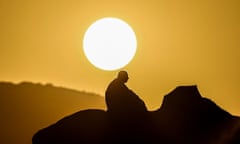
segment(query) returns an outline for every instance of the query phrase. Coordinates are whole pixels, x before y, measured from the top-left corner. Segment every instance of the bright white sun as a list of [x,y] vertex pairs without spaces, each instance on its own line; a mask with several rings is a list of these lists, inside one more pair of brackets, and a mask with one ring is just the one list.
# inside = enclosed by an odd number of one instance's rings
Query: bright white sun
[[132,28],[125,22],[124,21],[117,18],[103,18],[99,20],[98,20],[91,25],[90,26],[87,30],[84,36],[83,42],[83,46],[84,52],[88,60],[95,66],[103,70],[110,70],[108,71],[120,69],[125,66],[131,61],[135,54],[136,53],[137,43],[136,37],[134,32]]

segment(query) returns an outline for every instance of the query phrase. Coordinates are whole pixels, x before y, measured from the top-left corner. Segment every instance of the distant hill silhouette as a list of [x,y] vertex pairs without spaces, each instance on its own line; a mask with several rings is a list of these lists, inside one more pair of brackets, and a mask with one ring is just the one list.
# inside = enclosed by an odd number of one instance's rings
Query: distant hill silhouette
[[59,87],[54,86],[50,84],[42,85],[44,84],[36,84],[28,82],[24,82],[17,84],[12,83],[8,82],[0,82],[0,125],[1,128],[0,133],[1,136],[0,141],[1,144],[32,144],[31,138],[34,133],[41,128],[47,126],[51,123],[53,123],[64,116],[80,110],[91,108],[105,109],[104,98],[96,94]]
[[34,135],[32,140],[33,144],[88,144],[92,143],[113,144],[134,143],[155,144],[240,144],[240,117],[233,116],[218,106],[212,101],[206,98],[204,98],[200,95],[196,86],[180,86],[165,96],[161,106],[158,110],[151,112],[143,113],[143,117],[139,118],[129,117],[127,110],[125,117],[116,114],[112,114],[103,110],[91,109],[77,112],[62,119],[50,126],[40,130]]

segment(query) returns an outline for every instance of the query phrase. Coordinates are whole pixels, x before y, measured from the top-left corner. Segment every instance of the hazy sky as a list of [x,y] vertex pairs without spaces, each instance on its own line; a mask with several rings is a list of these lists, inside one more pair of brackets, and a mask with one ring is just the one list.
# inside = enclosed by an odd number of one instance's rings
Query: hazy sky
[[124,69],[128,71],[130,79],[128,85],[131,88],[145,101],[149,109],[153,110],[160,106],[163,96],[179,85],[183,85],[194,84],[198,85],[199,90],[202,95],[211,99],[228,111],[234,114],[240,115],[240,31],[240,0],[185,0],[181,1],[177,0],[97,0],[24,0],[0,0],[0,16],[1,20],[0,27],[0,81],[7,81],[16,82],[27,81],[45,83],[52,83],[57,86],[62,86],[82,90],[99,93],[103,95],[108,83],[115,77],[117,71],[108,72],[97,69],[89,63],[83,53],[82,46],[82,41],[84,33],[88,27],[95,21],[104,17],[116,17],[125,20],[135,31],[138,42],[138,47],[136,55],[133,60]]

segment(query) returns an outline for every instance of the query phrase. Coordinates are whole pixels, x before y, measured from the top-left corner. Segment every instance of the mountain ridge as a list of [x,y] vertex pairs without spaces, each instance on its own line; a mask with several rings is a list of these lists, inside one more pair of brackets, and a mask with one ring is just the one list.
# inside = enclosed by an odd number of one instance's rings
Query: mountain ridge
[[51,84],[45,84],[26,82],[17,83],[7,82],[0,82],[0,111],[2,114],[0,121],[1,130],[0,131],[1,138],[0,143],[23,144],[30,144],[32,135],[39,129],[57,121],[57,120],[66,115],[70,115],[71,113],[90,108],[103,109],[104,111],[105,107],[104,98],[94,93],[90,93],[83,91],[78,91],[73,89],[69,89],[61,87],[57,87]]
[[44,83],[46,84],[40,83],[35,83],[28,81],[23,81],[16,83],[11,82],[7,81],[0,81],[0,86],[36,86],[36,87],[38,86],[44,88],[44,87],[47,88],[62,89],[68,91],[80,93],[85,93],[91,95],[104,97],[102,95],[92,92],[88,92],[84,90],[78,90],[71,88],[67,88],[63,86],[57,86],[51,83]]

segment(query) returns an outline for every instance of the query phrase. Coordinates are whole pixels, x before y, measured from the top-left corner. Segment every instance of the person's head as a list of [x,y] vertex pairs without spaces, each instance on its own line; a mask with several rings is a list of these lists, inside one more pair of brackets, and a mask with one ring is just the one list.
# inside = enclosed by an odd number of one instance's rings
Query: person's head
[[118,74],[117,79],[124,83],[126,83],[128,80],[129,79],[128,74],[126,71],[120,71]]

